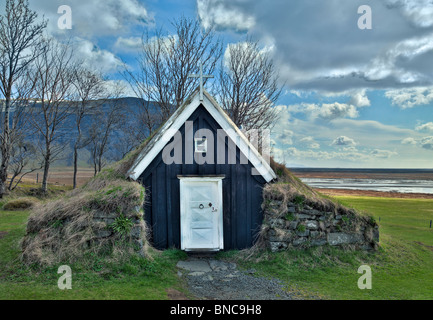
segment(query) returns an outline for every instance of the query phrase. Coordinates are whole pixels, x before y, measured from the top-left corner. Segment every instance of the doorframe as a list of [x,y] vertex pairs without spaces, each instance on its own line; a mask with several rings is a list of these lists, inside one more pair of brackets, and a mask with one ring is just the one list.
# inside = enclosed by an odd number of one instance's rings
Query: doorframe
[[[177,177],[180,181],[180,222],[181,250],[190,251],[218,251],[224,249],[224,243],[223,220],[223,185],[222,181],[225,177],[225,175],[211,175],[207,176],[189,175],[190,176],[182,175],[178,175]],[[185,219],[186,213],[185,188],[185,184],[189,182],[217,182],[218,186],[219,216],[217,229],[219,241],[219,248],[207,249],[186,249],[184,245],[185,233],[188,231],[185,229],[185,221],[182,221]]]

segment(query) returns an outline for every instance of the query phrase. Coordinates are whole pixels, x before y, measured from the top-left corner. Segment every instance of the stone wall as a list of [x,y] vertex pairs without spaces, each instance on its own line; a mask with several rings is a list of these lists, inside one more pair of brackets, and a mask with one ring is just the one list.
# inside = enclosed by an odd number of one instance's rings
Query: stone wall
[[[96,242],[114,237],[116,237],[116,233],[114,231],[110,226],[114,223],[119,216],[118,212],[111,212],[107,213],[102,211],[98,211],[93,214],[92,218],[93,222],[93,242],[96,241]],[[138,251],[142,250],[146,239],[146,225],[143,220],[143,210],[138,206],[126,216],[133,224],[130,230],[129,234],[125,235],[125,239],[131,240],[136,246]]]
[[354,210],[346,208],[336,204],[329,205],[324,209],[323,202],[318,202],[317,205],[303,196],[299,196],[293,197],[290,201],[280,195],[273,197],[271,192],[267,192],[265,197],[263,206],[264,212],[264,222],[261,233],[261,238],[269,249],[276,251],[284,250],[290,248],[303,248],[326,245],[367,250],[372,250],[377,249],[377,244],[379,240],[379,227],[373,218],[361,215]]
[[88,258],[88,253],[106,255],[111,251],[114,256],[120,253],[125,257],[136,253],[146,255],[147,245],[147,232],[142,210],[145,197],[144,189],[140,184],[122,180],[108,179],[106,174],[93,179],[84,187],[71,191],[64,197],[38,205],[32,211],[27,223],[26,234],[21,243],[23,261],[28,264],[53,265],[65,262],[79,261]]

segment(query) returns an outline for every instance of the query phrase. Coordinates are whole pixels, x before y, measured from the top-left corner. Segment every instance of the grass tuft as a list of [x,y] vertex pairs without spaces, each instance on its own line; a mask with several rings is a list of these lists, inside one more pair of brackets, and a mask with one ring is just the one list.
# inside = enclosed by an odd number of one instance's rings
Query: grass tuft
[[10,211],[18,211],[30,209],[37,205],[40,201],[35,198],[25,197],[22,198],[14,199],[8,201],[2,206],[3,210]]
[[[149,248],[147,241],[147,228],[142,217],[143,213],[142,209],[145,201],[144,190],[140,184],[132,181],[128,181],[119,173],[115,165],[104,170],[80,188],[71,191],[58,199],[37,205],[32,211],[27,223],[26,234],[22,241],[22,260],[27,264],[36,264],[48,266],[65,261],[69,263],[88,259],[92,255],[115,261],[123,261],[138,252],[145,257]],[[140,238],[145,240],[141,249],[129,233],[133,227],[138,227],[141,233]],[[110,224],[105,220],[98,217],[110,216],[114,218],[114,223]],[[107,229],[112,231],[105,236],[101,237],[101,233],[107,233]]]

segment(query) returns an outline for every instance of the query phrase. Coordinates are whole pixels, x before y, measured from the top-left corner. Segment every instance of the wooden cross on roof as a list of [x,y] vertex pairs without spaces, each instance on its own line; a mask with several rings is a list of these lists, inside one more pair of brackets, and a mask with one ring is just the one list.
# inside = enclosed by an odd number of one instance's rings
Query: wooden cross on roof
[[200,62],[200,73],[198,74],[191,74],[187,76],[190,78],[199,78],[200,80],[200,101],[203,101],[203,95],[204,83],[203,79],[208,78],[214,78],[214,76],[212,75],[204,75],[203,72],[203,64],[204,63]]

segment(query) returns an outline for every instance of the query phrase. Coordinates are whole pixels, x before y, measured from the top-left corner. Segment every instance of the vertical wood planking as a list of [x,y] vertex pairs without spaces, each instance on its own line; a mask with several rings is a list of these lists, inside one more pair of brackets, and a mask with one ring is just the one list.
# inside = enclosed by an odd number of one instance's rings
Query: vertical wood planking
[[172,213],[173,219],[172,217],[173,225],[172,229],[173,231],[173,244],[176,248],[180,248],[180,229],[181,225],[180,222],[180,183],[177,178],[177,174],[180,174],[180,167],[176,165],[176,171],[172,173]]
[[173,246],[173,228],[172,211],[172,207],[171,186],[171,165],[167,165],[165,166],[166,170],[165,174],[166,182],[166,201],[167,223],[167,229],[168,235],[167,239],[168,245],[169,247]]
[[237,249],[237,245],[236,228],[237,227],[236,222],[237,211],[236,210],[236,198],[237,194],[236,185],[237,180],[236,175],[236,165],[229,165],[230,169],[231,181],[231,209],[231,220],[230,218],[231,225],[229,226],[231,229],[231,248],[233,249]]
[[252,227],[253,214],[251,205],[252,199],[251,178],[251,171],[248,166],[246,174],[246,210],[247,214],[246,221],[246,242],[249,247],[252,242],[252,235],[253,231],[251,225]]
[[[146,206],[146,219],[154,234],[153,243],[159,250],[173,246],[179,248],[181,235],[180,224],[180,195],[178,174],[189,175],[200,175],[226,174],[223,183],[223,212],[224,246],[226,250],[233,249],[240,249],[251,246],[260,227],[263,219],[261,207],[262,201],[262,188],[265,182],[261,177],[251,176],[251,163],[244,165],[239,164],[240,151],[237,147],[237,164],[228,165],[228,137],[225,141],[226,164],[217,164],[217,136],[215,136],[214,153],[215,157],[214,164],[208,164],[200,166],[195,163],[191,165],[185,164],[185,125],[179,130],[182,134],[182,164],[168,166],[163,163],[161,154],[156,157],[142,175],[146,190],[149,197]],[[208,128],[217,134],[218,124],[207,112],[204,108],[200,106],[188,120],[193,122],[193,135],[198,129]]]
[[159,220],[158,222],[160,225],[159,229],[160,235],[158,243],[158,248],[167,248],[168,240],[168,228],[167,217],[166,196],[167,198],[166,191],[166,174],[165,165],[159,165],[156,171],[157,175],[158,186],[156,191],[157,203],[157,207],[160,212],[158,216]]
[[151,195],[152,207],[152,224],[151,224],[153,231],[153,242],[156,247],[159,241],[160,234],[159,221],[159,217],[160,213],[158,210],[157,205],[157,201],[156,192],[158,184],[156,176],[156,172],[153,172],[151,176],[152,182],[152,191]]

